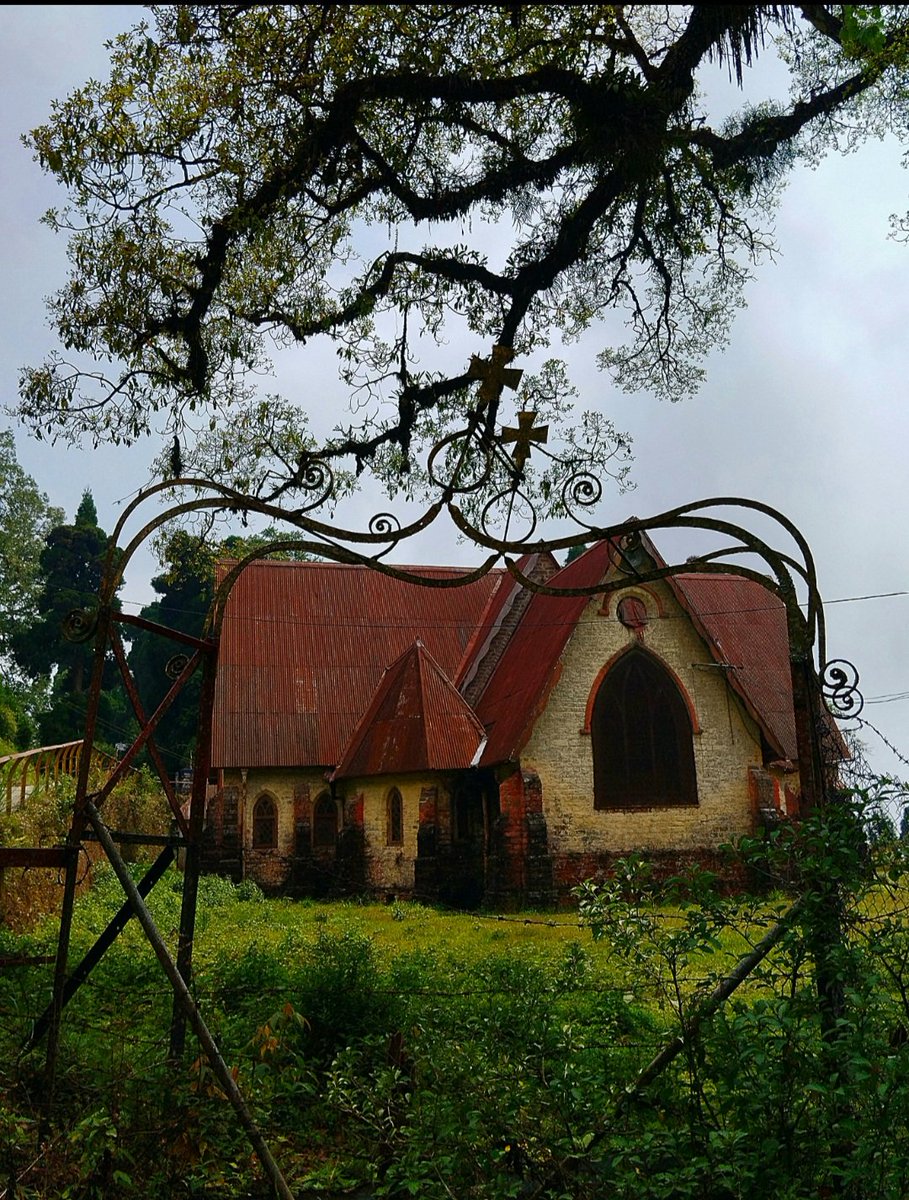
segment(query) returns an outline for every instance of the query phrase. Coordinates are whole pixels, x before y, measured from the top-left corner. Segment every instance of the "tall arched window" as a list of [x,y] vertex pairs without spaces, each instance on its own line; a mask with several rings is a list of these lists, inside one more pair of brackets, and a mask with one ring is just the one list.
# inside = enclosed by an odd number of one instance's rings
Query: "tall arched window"
[[275,802],[268,794],[263,794],[256,800],[253,810],[252,837],[252,849],[271,849],[277,847],[277,811]]
[[338,830],[337,807],[335,800],[327,793],[323,793],[316,801],[313,812],[312,842],[314,847],[336,847]]
[[691,722],[685,701],[669,672],[647,653],[633,650],[624,655],[605,677],[594,702],[591,725],[596,809],[660,807],[697,804],[697,792]]
[[386,841],[388,845],[403,845],[403,803],[401,795],[397,788],[392,788],[388,794],[386,802]]

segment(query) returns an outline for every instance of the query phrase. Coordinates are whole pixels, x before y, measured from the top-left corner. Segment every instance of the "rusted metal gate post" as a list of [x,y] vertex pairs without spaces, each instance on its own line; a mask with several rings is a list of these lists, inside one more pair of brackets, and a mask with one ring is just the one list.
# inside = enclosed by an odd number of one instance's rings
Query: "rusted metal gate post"
[[[183,872],[183,885],[177,959],[177,968],[187,988],[192,986],[192,961],[207,789],[210,771],[211,741],[215,678],[217,670],[218,642],[212,639],[203,658],[198,730],[193,773],[187,841]],[[178,1060],[184,1052],[186,1010],[175,993],[171,1027],[169,1056],[172,1061]]]
[[151,915],[96,808],[90,801],[86,803],[86,814],[126,894],[144,932],[173,988],[176,1002],[191,1025],[219,1083],[238,1116],[265,1171],[282,1200],[293,1200],[293,1195],[252,1116],[233,1077],[204,1021],[176,964],[171,957]]
[[[100,701],[110,621],[110,608],[102,603],[99,609],[95,633],[92,677],[87,703],[85,732],[79,766],[74,811],[66,844],[67,854],[64,886],[45,1059],[45,1122],[50,1115],[55,1084],[61,1022],[67,978],[69,952],[81,840],[86,821],[85,808],[97,718]],[[85,633],[91,636],[92,628],[71,614],[71,633],[81,640],[86,640]]]

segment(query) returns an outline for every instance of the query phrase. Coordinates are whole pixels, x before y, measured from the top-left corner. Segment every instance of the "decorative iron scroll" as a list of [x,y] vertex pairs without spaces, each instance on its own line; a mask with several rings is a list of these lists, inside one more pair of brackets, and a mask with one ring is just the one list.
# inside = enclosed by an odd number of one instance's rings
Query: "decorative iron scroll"
[[69,641],[75,643],[83,643],[91,639],[98,627],[98,614],[97,610],[75,609],[69,612],[63,622],[62,629],[64,637]]
[[837,719],[845,720],[857,717],[863,709],[864,699],[858,687],[859,673],[853,664],[843,659],[836,659],[825,664],[820,675],[823,696],[829,712]]
[[[316,511],[335,496],[337,475],[330,462],[331,453],[301,452],[292,475],[269,495],[245,493],[221,481],[188,477],[164,481],[140,492],[124,510],[110,543],[118,547],[128,519],[152,496],[180,498],[109,559],[106,588],[110,599],[132,553],[167,522],[188,515],[227,512],[257,513],[274,525],[290,527],[288,539],[270,545],[271,552],[297,550],[336,562],[366,566],[411,583],[434,587],[458,587],[504,565],[521,586],[555,595],[590,595],[623,587],[620,578],[574,587],[527,578],[520,568],[521,558],[547,550],[554,553],[583,548],[594,540],[608,540],[614,546],[616,566],[643,581],[663,579],[684,572],[728,573],[753,579],[780,597],[786,607],[790,641],[800,658],[811,658],[817,672],[826,660],[823,614],[811,550],[797,527],[780,512],[760,502],[734,497],[707,498],[644,519],[603,520],[604,476],[584,465],[582,449],[560,457],[548,444],[549,430],[532,410],[518,411],[512,424],[502,424],[497,413],[503,389],[515,389],[522,373],[509,365],[514,355],[510,347],[494,347],[489,360],[473,358],[469,377],[477,381],[474,402],[465,406],[465,426],[442,437],[429,451],[423,467],[424,505],[417,519],[406,522],[390,511],[378,511],[357,528],[346,526],[335,511],[327,518]],[[487,553],[481,566],[448,579],[388,560],[412,535],[426,533],[444,516],[458,534]],[[720,536],[725,545],[682,562],[654,565],[641,541],[643,535],[684,528]],[[828,666],[826,697],[836,715],[855,716],[862,705],[851,674],[839,660]],[[543,503],[569,533],[547,538],[539,536]],[[782,549],[744,525],[756,517],[763,529],[774,523],[770,538],[785,537]],[[219,588],[220,607],[246,560],[242,561]],[[531,484],[528,463],[544,460],[546,473]],[[250,555],[248,560],[269,554],[267,549]],[[807,613],[798,608],[807,594]]]
[[171,657],[167,662],[164,669],[166,676],[172,680],[177,680],[186,668],[189,661],[189,656],[184,653],[180,653]]

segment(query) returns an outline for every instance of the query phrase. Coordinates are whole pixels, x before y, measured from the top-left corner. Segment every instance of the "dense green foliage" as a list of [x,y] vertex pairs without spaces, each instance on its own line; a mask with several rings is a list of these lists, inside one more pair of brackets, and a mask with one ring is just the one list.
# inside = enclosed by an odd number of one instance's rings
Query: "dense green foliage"
[[[598,359],[621,386],[678,398],[697,386],[705,353],[724,340],[755,263],[773,249],[770,214],[792,164],[888,130],[905,133],[906,10],[904,6],[269,4],[150,6],[151,19],[112,43],[110,79],[91,81],[60,103],[29,139],[41,164],[67,191],[46,221],[68,236],[72,275],[49,304],[62,351],[22,373],[20,417],[41,433],[128,442],[165,427],[164,475],[197,474],[296,506],[312,482],[310,452],[369,466],[391,487],[425,487],[418,449],[458,430],[477,453],[500,420],[500,387],[479,388],[471,359],[501,345],[537,370],[551,341],[597,327],[605,343]],[[570,388],[556,366],[525,377],[517,403],[549,422],[567,473],[580,467],[621,476],[625,444],[602,412],[571,413]],[[317,410],[327,382],[305,412],[291,400],[256,393],[272,354],[291,346],[305,356],[302,376],[320,380],[336,351],[341,395],[351,408],[330,433]],[[743,99],[752,66],[771,56],[792,85]],[[731,116],[703,81],[718,66],[744,88],[741,106]],[[562,475],[554,466],[534,481],[541,500],[557,509]]]
[[27,748],[35,733],[32,713],[43,697],[46,681],[24,675],[13,657],[13,646],[34,617],[42,584],[40,560],[45,538],[52,528],[64,520],[63,511],[50,506],[46,495],[39,490],[34,480],[18,463],[12,433],[3,430],[0,434],[0,755]]
[[[380,906],[263,900],[254,885],[203,879],[194,987],[207,1018],[297,1196],[348,1193],[393,1197],[580,1197],[806,1200],[833,1193],[861,1200],[901,1200],[909,1187],[909,929],[904,918],[909,887],[907,848],[896,839],[869,850],[862,833],[866,813],[850,801],[828,817],[787,829],[747,851],[754,870],[791,877],[797,863],[806,900],[775,947],[715,1016],[697,1025],[705,994],[791,907],[786,895],[723,897],[703,875],[661,884],[641,865],[629,861],[606,887],[585,888],[580,915],[495,917],[447,913],[409,903]],[[54,1131],[43,1156],[35,1156],[41,1054],[14,1065],[16,1046],[47,995],[47,976],[36,969],[10,972],[0,981],[1,1151],[18,1179],[16,1196],[263,1197],[268,1194],[245,1139],[203,1058],[165,1067],[170,993],[139,930],[131,925],[66,1012]],[[834,954],[848,1002],[836,1031],[825,1027],[811,947],[832,911],[841,930]],[[77,904],[76,951],[87,948],[121,900],[109,870]],[[151,894],[159,928],[173,931],[179,912],[179,878],[171,872]],[[51,922],[17,938],[0,934],[0,952],[50,949],[55,932]],[[644,1090],[634,1088],[639,1071],[682,1030],[680,1053]],[[843,902],[839,910],[804,888],[818,866]]]
[[[52,676],[49,703],[38,715],[38,745],[52,745],[78,739],[83,735],[88,690],[91,678],[94,643],[92,637],[76,641],[66,638],[64,631],[68,616],[75,611],[90,613],[96,609],[108,550],[108,535],[99,527],[97,513],[91,493],[86,489],[72,524],[57,524],[47,533],[38,560],[40,586],[31,613],[23,613],[11,648],[19,665],[30,677]],[[105,692],[101,705],[99,738],[112,744],[125,737],[123,704],[119,697]],[[111,680],[112,663],[107,664]]]
[[63,511],[50,506],[46,495],[39,490],[34,480],[18,463],[12,433],[0,430],[0,663],[6,672],[10,665],[11,645],[36,605],[41,586],[39,559],[44,546],[44,538],[55,525],[63,523]]

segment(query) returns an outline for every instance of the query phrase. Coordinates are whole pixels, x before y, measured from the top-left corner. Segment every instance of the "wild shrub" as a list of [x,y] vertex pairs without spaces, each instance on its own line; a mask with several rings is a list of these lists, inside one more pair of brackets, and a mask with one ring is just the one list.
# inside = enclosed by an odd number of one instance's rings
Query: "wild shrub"
[[[0,814],[0,845],[31,847],[61,845],[70,827],[75,794],[75,780],[68,776],[63,776],[32,792],[21,805]],[[21,931],[32,928],[45,917],[60,911],[63,887],[61,872],[35,868],[9,868],[0,872],[0,923]],[[132,771],[113,790],[104,807],[103,817],[111,827],[149,834],[166,834],[170,824],[170,812],[159,783],[147,770]],[[97,865],[105,861],[99,847],[87,842],[80,857],[78,893],[84,893],[91,885]],[[89,787],[100,787],[104,777],[100,769],[94,767]],[[123,855],[129,861],[140,857],[135,847],[123,846]]]

